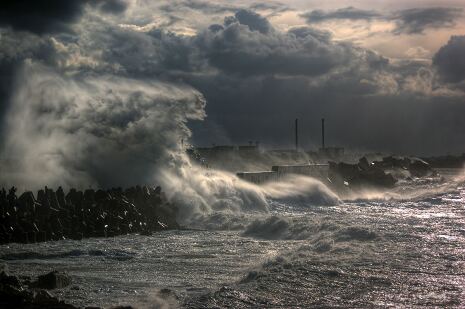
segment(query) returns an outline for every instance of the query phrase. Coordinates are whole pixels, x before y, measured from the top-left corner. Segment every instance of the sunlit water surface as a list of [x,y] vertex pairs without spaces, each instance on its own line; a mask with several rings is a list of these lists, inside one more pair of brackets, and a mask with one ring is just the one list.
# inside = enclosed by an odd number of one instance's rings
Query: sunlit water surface
[[99,238],[80,241],[61,241],[27,245],[13,244],[0,246],[0,259],[7,263],[11,273],[21,276],[34,276],[53,270],[66,271],[72,276],[73,285],[53,292],[69,302],[80,306],[130,304],[142,307],[151,307],[164,302],[172,306],[189,307],[226,307],[237,308],[260,307],[365,307],[461,307],[465,306],[465,190],[463,183],[440,184],[423,182],[414,190],[426,192],[419,197],[404,199],[359,199],[345,202],[341,205],[320,207],[296,202],[270,201],[271,209],[270,214],[247,214],[222,220],[229,229],[170,231],[147,236],[130,235],[105,239]]

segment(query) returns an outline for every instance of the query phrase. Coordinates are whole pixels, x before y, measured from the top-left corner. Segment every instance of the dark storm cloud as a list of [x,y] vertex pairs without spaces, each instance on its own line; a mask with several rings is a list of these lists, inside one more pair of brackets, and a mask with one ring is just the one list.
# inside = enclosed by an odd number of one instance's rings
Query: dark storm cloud
[[446,81],[451,82],[459,82],[465,80],[465,36],[452,36],[446,45],[440,48],[440,49],[436,54],[433,59],[433,64],[438,70],[441,75]]
[[[233,13],[245,8],[237,5],[213,3],[208,1],[196,0],[177,0],[175,1],[171,1],[167,4],[162,5],[160,8],[163,11],[167,13],[176,13],[181,11],[187,9],[198,11],[209,14]],[[284,12],[291,9],[287,6],[278,2],[273,2],[269,1],[271,2],[255,3],[252,4],[247,8],[253,11],[260,10],[268,10],[274,12],[271,14],[276,14]]]
[[127,3],[123,0],[104,0],[106,1],[98,0],[91,0],[90,3],[95,6],[96,6],[103,12],[113,14],[120,14],[124,12],[127,8]]
[[[464,150],[463,144],[465,140],[459,132],[465,131],[465,120],[456,116],[465,112],[465,107],[459,98],[417,96],[406,93],[378,95],[375,87],[360,82],[360,77],[364,75],[359,73],[353,75],[335,76],[326,83],[313,85],[304,77],[282,79],[270,76],[261,78],[231,79],[227,77],[201,82],[197,80],[194,85],[203,92],[208,100],[207,111],[211,118],[195,127],[194,137],[201,144],[228,142],[245,143],[250,140],[260,140],[261,144],[280,148],[293,146],[293,120],[299,117],[301,129],[301,145],[307,149],[316,149],[320,142],[320,118],[325,117],[327,122],[327,145],[340,146],[360,150],[373,150],[408,154],[431,153],[442,153],[447,149],[452,152],[460,152]],[[219,124],[223,130],[218,132],[215,128]],[[229,140],[223,139],[225,131]]]
[[332,11],[314,10],[310,12],[305,13],[301,15],[309,23],[316,23],[323,22],[329,20],[369,20],[382,17],[382,15],[376,11],[359,9],[352,7],[346,7],[348,8],[343,8]]
[[126,9],[126,5],[124,1],[120,0],[36,0],[32,1],[28,0],[16,0],[12,1],[2,1],[0,5],[0,26],[9,26],[17,30],[29,31],[38,34],[67,32],[71,31],[70,24],[77,21],[83,13],[84,7],[88,3],[99,8],[103,11],[111,13],[121,13]]
[[236,21],[243,25],[247,25],[251,31],[258,31],[265,34],[271,31],[272,27],[268,20],[260,15],[252,11],[242,9],[236,13],[234,18],[225,18],[225,24],[228,25]]
[[456,19],[463,15],[462,9],[457,8],[437,7],[432,7],[430,8],[417,8],[400,11],[396,13],[391,17],[396,23],[396,28],[393,33],[400,34],[420,34],[429,28],[435,29],[453,27],[456,23]]
[[3,1],[0,5],[0,25],[6,26],[10,26],[15,29],[29,31],[40,34],[51,32],[60,32],[69,30],[69,24],[79,18],[82,13],[84,1],[78,0],[39,0],[35,1],[21,0]]
[[[319,118],[327,117],[329,144],[380,150],[429,153],[441,150],[444,145],[444,137],[434,130],[450,135],[448,149],[455,151],[461,147],[459,132],[465,130],[463,121],[453,121],[455,115],[459,115],[463,109],[456,99],[433,94],[432,71],[428,64],[417,62],[394,65],[387,59],[371,51],[345,43],[333,41],[329,32],[307,27],[301,27],[283,31],[273,28],[267,19],[251,11],[239,10],[233,15],[225,18],[225,23],[208,26],[193,36],[183,36],[161,29],[155,29],[144,32],[118,26],[107,20],[93,17],[79,27],[75,40],[58,37],[55,45],[49,40],[42,44],[50,47],[53,58],[40,60],[58,68],[59,63],[71,63],[73,72],[78,71],[84,75],[107,73],[143,80],[159,79],[186,83],[198,89],[207,99],[207,121],[193,124],[195,141],[199,144],[219,143],[225,139],[235,144],[259,139],[264,144],[282,148],[292,141],[292,121],[297,117],[301,118],[305,137],[302,143],[304,147],[317,146],[319,133]],[[441,116],[448,126],[430,128],[428,124],[437,122],[438,102],[450,109]],[[40,47],[24,47],[33,59],[42,59],[38,56]],[[423,133],[432,135],[426,142],[418,139]],[[26,44],[30,40],[18,40]],[[90,65],[83,65],[90,60]]]
[[329,41],[329,34],[324,32],[307,28],[294,29],[288,32],[280,32],[275,30],[266,19],[257,14],[250,11],[240,10],[235,16],[226,18],[224,27],[215,26],[211,31],[202,32],[195,41],[200,51],[211,65],[223,71],[240,75],[255,75],[272,74],[317,76],[326,73],[340,65],[348,63],[353,56],[354,49],[350,45],[342,44],[334,44]]
[[215,69],[230,74],[241,76],[255,75],[257,76],[270,74],[318,76],[339,68],[344,69],[358,63],[363,56],[359,56],[360,51],[349,44],[331,42],[331,35],[327,32],[306,27],[296,28],[283,32],[275,30],[265,18],[250,11],[240,10],[233,16],[226,17],[224,25],[212,25],[207,29],[192,37],[182,36],[164,30],[156,29],[143,33],[116,27],[102,28],[92,32],[92,42],[89,49],[102,51],[102,60],[109,63],[117,63],[127,74],[144,76],[157,75],[168,76],[186,73],[202,73]]

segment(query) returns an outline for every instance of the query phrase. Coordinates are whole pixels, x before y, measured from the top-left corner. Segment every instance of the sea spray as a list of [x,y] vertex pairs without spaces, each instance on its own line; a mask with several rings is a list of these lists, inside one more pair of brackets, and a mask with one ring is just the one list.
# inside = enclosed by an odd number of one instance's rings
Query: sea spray
[[84,188],[91,186],[105,187],[116,186],[130,186],[136,184],[156,184],[155,173],[162,167],[178,165],[182,139],[187,139],[191,134],[185,123],[189,120],[202,120],[205,115],[204,109],[205,101],[200,93],[188,86],[157,81],[143,81],[106,75],[74,76],[64,77],[51,69],[39,64],[27,61],[24,65],[11,106],[7,115],[7,123],[3,129],[6,139],[0,152],[2,160],[0,182],[6,185],[13,185],[26,189],[36,189],[45,185]]
[[239,214],[245,212],[268,212],[268,204],[265,196],[259,187],[241,180],[234,175],[224,171],[210,170],[191,165],[187,165],[181,168],[162,171],[160,178],[164,186],[169,193],[168,196],[180,209],[178,218],[181,224],[189,224],[206,216],[210,216],[217,212],[229,214]]
[[[213,225],[209,219],[216,221],[216,228],[238,226],[237,224],[231,224],[230,220],[243,219],[245,224],[256,216],[260,217],[269,212],[269,201],[295,202],[304,207],[336,205],[342,203],[337,195],[321,182],[313,178],[296,175],[290,175],[277,182],[272,182],[260,185],[247,182],[228,172],[203,168],[190,164],[174,170],[165,170],[159,178],[169,193],[169,197],[180,209],[178,219],[181,224],[190,226],[202,223],[203,227]],[[247,218],[241,217],[247,213]]]
[[320,205],[337,205],[341,202],[338,196],[319,180],[309,177],[298,175],[290,175],[278,182],[272,182],[265,184],[262,188],[265,195],[269,198],[278,200],[297,201],[309,206]]

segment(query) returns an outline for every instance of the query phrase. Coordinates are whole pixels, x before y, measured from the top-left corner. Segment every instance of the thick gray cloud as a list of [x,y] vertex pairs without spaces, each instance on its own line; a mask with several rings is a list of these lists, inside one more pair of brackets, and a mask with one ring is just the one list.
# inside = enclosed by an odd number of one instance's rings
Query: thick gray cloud
[[456,20],[462,16],[463,10],[459,8],[439,7],[417,8],[402,10],[392,13],[383,13],[371,10],[365,10],[352,7],[348,7],[330,11],[314,10],[300,15],[310,24],[314,24],[332,20],[350,20],[354,21],[359,20],[369,21],[374,20],[384,20],[393,21],[396,25],[392,33],[399,34],[422,34],[425,30],[429,29],[448,28],[456,25]]
[[323,22],[329,20],[369,20],[382,17],[382,14],[372,10],[365,10],[359,9],[352,7],[346,7],[348,8],[343,8],[332,11],[315,10],[300,15],[305,18],[308,23],[316,23]]
[[454,36],[450,38],[447,44],[440,49],[436,54],[433,59],[433,63],[436,67],[444,79],[449,82],[459,82],[465,80],[465,36]]
[[267,19],[252,11],[243,9],[238,11],[235,15],[235,19],[226,19],[228,25],[236,20],[241,24],[247,25],[251,31],[258,31],[261,33],[267,33],[272,30],[272,26]]
[[[465,130],[465,122],[456,116],[465,112],[460,97],[446,91],[443,85],[435,84],[434,72],[428,63],[422,62],[395,63],[371,51],[346,43],[332,40],[330,33],[309,27],[301,27],[283,31],[274,28],[267,19],[251,11],[240,10],[225,19],[225,23],[212,25],[191,36],[180,35],[159,28],[143,31],[136,31],[129,27],[120,27],[110,18],[100,18],[95,15],[85,16],[73,36],[57,36],[52,39],[34,36],[50,48],[49,57],[39,56],[39,47],[24,48],[30,56],[20,58],[32,58],[56,69],[83,78],[101,74],[124,76],[133,80],[158,80],[189,84],[202,93],[207,100],[206,111],[208,116],[205,122],[194,121],[190,124],[194,131],[194,140],[198,145],[223,142],[240,143],[257,140],[274,147],[286,147],[292,143],[292,120],[298,116],[302,123],[302,143],[304,147],[316,147],[319,142],[319,119],[326,116],[328,124],[328,144],[361,149],[391,151],[406,153],[441,153],[445,151],[463,151],[465,142],[461,133]],[[427,141],[418,137],[424,135],[430,136]]]
[[330,42],[328,33],[308,28],[292,29],[288,32],[280,32],[273,29],[267,20],[253,12],[240,10],[234,17],[226,18],[224,26],[211,28],[207,31],[202,32],[195,40],[196,45],[203,56],[212,66],[225,72],[241,75],[261,75],[272,74],[317,76],[328,72],[340,66],[350,63],[350,59],[355,58],[356,50],[349,44],[337,44]]
[[292,10],[290,7],[282,3],[278,2],[268,1],[270,2],[262,3],[256,3],[252,4],[249,8],[251,10],[267,10],[272,11],[271,16],[277,15],[277,14],[288,11]]
[[439,7],[433,7],[431,8],[419,8],[409,9],[397,12],[391,17],[396,23],[396,28],[393,33],[400,34],[404,33],[407,34],[422,34],[426,29],[430,28],[434,29],[452,27],[456,25],[456,19],[462,16],[462,9],[457,8]]
[[177,0],[175,1],[171,1],[167,4],[161,5],[160,9],[165,12],[172,13],[178,12],[186,9],[196,10],[211,14],[217,13],[232,12],[238,10],[238,7],[233,5],[228,5],[218,4],[206,1],[198,0],[188,0],[190,1],[182,0]]
[[128,4],[123,0],[107,0],[103,1],[99,0],[91,0],[91,4],[98,7],[102,12],[114,14],[120,14],[124,12],[127,8]]

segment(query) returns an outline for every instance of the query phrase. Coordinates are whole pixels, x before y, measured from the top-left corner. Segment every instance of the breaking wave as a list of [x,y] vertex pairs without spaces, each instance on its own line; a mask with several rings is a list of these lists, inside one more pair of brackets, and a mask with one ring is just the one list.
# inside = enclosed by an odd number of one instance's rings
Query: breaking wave
[[338,198],[322,184],[309,178],[299,177],[290,178],[285,181],[260,187],[246,182],[227,172],[204,169],[191,164],[183,148],[183,142],[187,143],[191,133],[186,124],[190,120],[202,120],[205,116],[205,100],[200,93],[189,86],[158,81],[143,81],[106,75],[94,76],[69,75],[65,77],[51,69],[30,61],[25,63],[15,94],[12,100],[3,134],[5,138],[0,151],[0,184],[7,186],[15,185],[21,190],[34,190],[44,186],[87,188],[91,186],[97,187],[130,186],[138,184],[161,184],[164,190],[180,209],[179,220],[184,223],[193,222],[197,219],[217,213],[236,214],[247,212],[268,213],[268,199],[296,199],[311,204],[338,204]]

